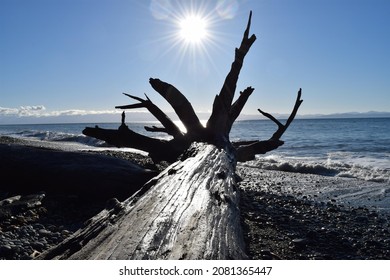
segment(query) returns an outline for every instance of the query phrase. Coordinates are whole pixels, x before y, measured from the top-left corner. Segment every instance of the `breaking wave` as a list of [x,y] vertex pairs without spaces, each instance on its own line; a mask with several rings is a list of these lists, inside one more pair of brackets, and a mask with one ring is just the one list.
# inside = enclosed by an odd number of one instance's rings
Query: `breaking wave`
[[94,138],[83,136],[85,135],[79,134],[65,133],[61,132],[45,131],[26,130],[16,133],[15,136],[17,137],[52,142],[65,142],[76,143],[91,146],[100,147],[104,147],[108,145],[105,142]]
[[289,172],[315,174],[319,175],[330,176],[354,178],[368,181],[377,182],[390,183],[390,169],[386,164],[389,159],[378,159],[377,157],[365,158],[364,162],[360,157],[359,161],[352,155],[349,153],[339,153],[335,154],[329,154],[327,158],[323,158],[307,157],[303,158],[295,157],[287,157],[279,155],[272,155],[263,157],[259,157],[255,160],[244,164],[250,166],[270,170],[276,170]]

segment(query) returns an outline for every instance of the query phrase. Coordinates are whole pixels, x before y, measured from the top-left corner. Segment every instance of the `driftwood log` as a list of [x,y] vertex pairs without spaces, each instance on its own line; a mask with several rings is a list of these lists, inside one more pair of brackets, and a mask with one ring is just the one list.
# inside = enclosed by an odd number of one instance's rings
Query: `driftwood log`
[[277,148],[283,144],[281,137],[294,118],[302,101],[300,89],[293,111],[284,126],[271,115],[259,110],[264,115],[276,123],[279,129],[267,140],[230,143],[229,136],[232,126],[254,89],[250,86],[241,92],[237,100],[233,102],[238,78],[245,56],[256,39],[256,35],[249,36],[252,13],[250,13],[248,23],[240,47],[235,49],[235,58],[219,94],[215,97],[212,113],[205,128],[200,122],[191,104],[183,94],[173,86],[158,79],[150,79],[151,86],[169,102],[186,129],[186,133],[182,132],[167,115],[156,106],[147,95],[144,99],[131,95],[125,94],[140,103],[116,107],[122,109],[145,108],[160,121],[163,127],[144,127],[149,131],[163,131],[172,136],[172,140],[164,140],[147,137],[133,131],[127,127],[122,116],[122,124],[116,131],[96,127],[83,130],[85,135],[97,138],[119,147],[130,147],[146,151],[154,161],[167,161],[172,163],[168,168],[147,183],[133,196],[122,202],[113,200],[109,207],[88,221],[85,227],[57,246],[41,255],[39,259],[242,259],[246,258],[239,216],[236,162],[253,159],[256,154],[262,154]]
[[241,231],[239,214],[235,172],[229,154],[213,145],[193,144],[187,154],[188,158],[176,162],[142,187],[140,191],[122,203],[118,201],[111,203],[110,207],[91,219],[86,227],[78,232],[70,239],[64,242],[52,250],[40,257],[49,258],[86,259],[229,259],[246,258]]
[[97,154],[93,154],[52,150],[35,147],[28,147],[21,145],[6,145],[0,144],[0,158],[1,190],[8,191],[13,194],[29,195],[32,192],[39,192],[43,191],[48,194],[61,195],[75,194],[82,199],[105,200],[114,197],[123,200],[127,198],[139,190],[139,186],[142,185],[158,174],[156,171],[147,170],[138,165],[128,161]]

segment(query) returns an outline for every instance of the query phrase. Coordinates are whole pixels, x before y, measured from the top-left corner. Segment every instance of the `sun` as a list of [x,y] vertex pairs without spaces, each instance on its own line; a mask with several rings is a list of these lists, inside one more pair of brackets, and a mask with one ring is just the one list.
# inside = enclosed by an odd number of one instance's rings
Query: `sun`
[[207,38],[208,34],[208,24],[206,19],[198,15],[188,15],[178,21],[179,33],[180,38],[189,44],[198,44],[203,42]]

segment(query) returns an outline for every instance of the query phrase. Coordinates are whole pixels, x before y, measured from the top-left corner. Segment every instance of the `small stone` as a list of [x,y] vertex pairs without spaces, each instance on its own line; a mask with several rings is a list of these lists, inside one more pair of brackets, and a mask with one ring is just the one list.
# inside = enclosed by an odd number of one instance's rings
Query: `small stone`
[[46,236],[51,234],[51,232],[45,229],[41,229],[37,232],[41,235]]
[[35,242],[31,244],[33,248],[38,249],[36,250],[40,250],[44,248],[46,246],[42,243],[37,241],[38,242]]

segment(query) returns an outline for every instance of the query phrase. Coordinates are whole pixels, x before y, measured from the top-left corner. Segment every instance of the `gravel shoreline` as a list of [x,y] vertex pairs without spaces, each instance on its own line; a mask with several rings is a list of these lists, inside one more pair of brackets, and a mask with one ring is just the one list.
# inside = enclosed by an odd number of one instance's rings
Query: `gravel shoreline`
[[[297,185],[301,182],[323,185],[337,183],[337,178],[333,178],[275,171],[263,170],[242,165],[238,165],[237,171],[243,180],[239,184],[241,199],[240,207],[242,224],[248,256],[253,259],[390,259],[390,218],[388,214],[383,214],[372,207],[354,207],[341,204],[335,199],[330,197],[328,201],[320,201],[313,195],[288,193],[282,186],[294,181]],[[103,209],[107,200],[101,199],[81,199],[77,195],[69,194],[34,193],[21,195],[5,189],[0,189],[0,259],[32,259],[45,250],[59,243],[83,226],[83,223]],[[129,153],[106,151],[104,155],[132,161],[149,168],[153,167],[147,157]],[[1,136],[0,143],[11,145],[20,144],[27,145]],[[164,165],[154,168],[163,169]]]
[[375,207],[360,206],[356,207],[338,203],[336,199],[331,197],[326,201],[318,201],[316,197],[303,194],[293,195],[283,190],[282,183],[287,184],[296,177],[300,178],[302,182],[308,184],[308,180],[312,180],[311,184],[336,184],[341,178],[332,178],[315,175],[298,174],[275,171],[263,170],[239,166],[238,172],[244,180],[240,183],[241,195],[241,208],[242,224],[245,232],[244,236],[249,256],[253,259],[319,260],[374,259],[372,260],[390,259],[390,216],[386,213],[378,211]]
[[[40,194],[26,195],[20,196],[15,196],[0,201],[0,259],[19,260],[17,259],[27,260],[32,259],[44,251],[59,243],[83,226],[84,222],[99,212],[104,208],[105,202],[96,200],[86,201],[85,199],[81,200],[77,196],[53,195],[41,193]],[[41,198],[33,206],[30,202],[37,197]]]

